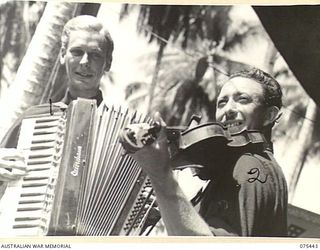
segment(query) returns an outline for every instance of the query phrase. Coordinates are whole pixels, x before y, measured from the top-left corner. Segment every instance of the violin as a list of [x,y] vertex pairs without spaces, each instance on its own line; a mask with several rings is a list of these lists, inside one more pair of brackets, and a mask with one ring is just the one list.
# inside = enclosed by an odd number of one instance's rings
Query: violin
[[[249,150],[261,149],[267,142],[263,135],[258,131],[251,131],[245,130],[234,132],[217,122],[213,122],[201,124],[199,117],[193,117],[187,127],[166,127],[166,131],[168,142],[169,152],[172,166],[176,169],[181,169],[191,165],[201,168],[211,165],[213,163],[225,164],[233,159],[232,157]],[[161,125],[155,122],[151,124],[141,123],[143,124],[130,124],[123,130],[120,136],[120,140],[125,150],[129,153],[133,153],[147,145],[151,144],[156,140],[161,129]]]
[[[252,144],[259,144],[266,143],[264,136],[259,131],[251,130],[244,130],[236,132],[231,132],[228,128],[217,122],[212,122],[200,124],[198,118],[192,116],[191,121],[187,127],[166,127],[166,131],[169,144],[174,143],[179,151],[189,149],[199,144],[202,144],[208,140],[218,144],[221,142],[229,147],[243,147]],[[161,125],[156,122],[150,124],[146,123],[134,124],[130,124],[126,127],[125,127],[120,136],[120,141],[128,153],[133,153],[145,146],[153,143],[156,139],[161,129]],[[197,124],[195,125],[194,120]]]

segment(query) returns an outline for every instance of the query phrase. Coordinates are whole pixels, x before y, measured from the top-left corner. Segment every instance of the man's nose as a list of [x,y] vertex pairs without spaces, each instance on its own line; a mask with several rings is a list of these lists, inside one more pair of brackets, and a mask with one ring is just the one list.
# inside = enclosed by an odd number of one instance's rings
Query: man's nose
[[231,100],[226,104],[225,109],[225,115],[227,120],[234,119],[237,115],[237,110],[236,103],[233,101]]
[[81,59],[80,64],[87,64],[88,62],[88,54],[86,53],[84,53]]

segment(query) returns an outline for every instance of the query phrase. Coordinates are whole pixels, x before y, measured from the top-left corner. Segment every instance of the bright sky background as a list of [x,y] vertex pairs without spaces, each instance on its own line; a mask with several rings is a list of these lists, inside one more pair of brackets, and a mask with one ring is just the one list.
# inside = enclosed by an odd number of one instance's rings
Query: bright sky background
[[124,87],[129,83],[136,81],[150,82],[152,80],[146,77],[142,68],[139,68],[138,62],[140,56],[157,51],[157,46],[154,44],[151,45],[147,43],[145,37],[137,35],[136,28],[137,12],[133,13],[123,20],[124,21],[119,22],[119,17],[121,6],[121,4],[115,3],[104,3],[101,7],[98,16],[106,25],[114,41],[114,47],[113,60],[111,68],[115,83],[114,85],[109,84],[103,89],[106,96],[114,103],[121,103],[124,99]]

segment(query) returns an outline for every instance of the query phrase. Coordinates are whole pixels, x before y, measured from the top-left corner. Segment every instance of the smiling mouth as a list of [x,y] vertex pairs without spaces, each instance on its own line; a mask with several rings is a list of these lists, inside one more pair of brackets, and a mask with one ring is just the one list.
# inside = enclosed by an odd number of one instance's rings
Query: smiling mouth
[[239,121],[234,121],[236,122],[229,122],[224,124],[225,127],[228,128],[237,127],[242,125],[243,123]]
[[76,75],[83,77],[92,77],[93,75],[94,74],[83,72],[76,72]]

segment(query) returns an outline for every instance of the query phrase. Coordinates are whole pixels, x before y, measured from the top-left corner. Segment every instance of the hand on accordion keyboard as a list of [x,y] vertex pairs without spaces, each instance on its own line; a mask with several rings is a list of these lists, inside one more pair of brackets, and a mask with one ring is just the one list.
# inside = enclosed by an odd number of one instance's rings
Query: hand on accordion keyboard
[[20,178],[26,174],[27,172],[25,161],[25,155],[24,157],[23,151],[12,148],[0,148],[0,181],[11,181],[16,180]]

